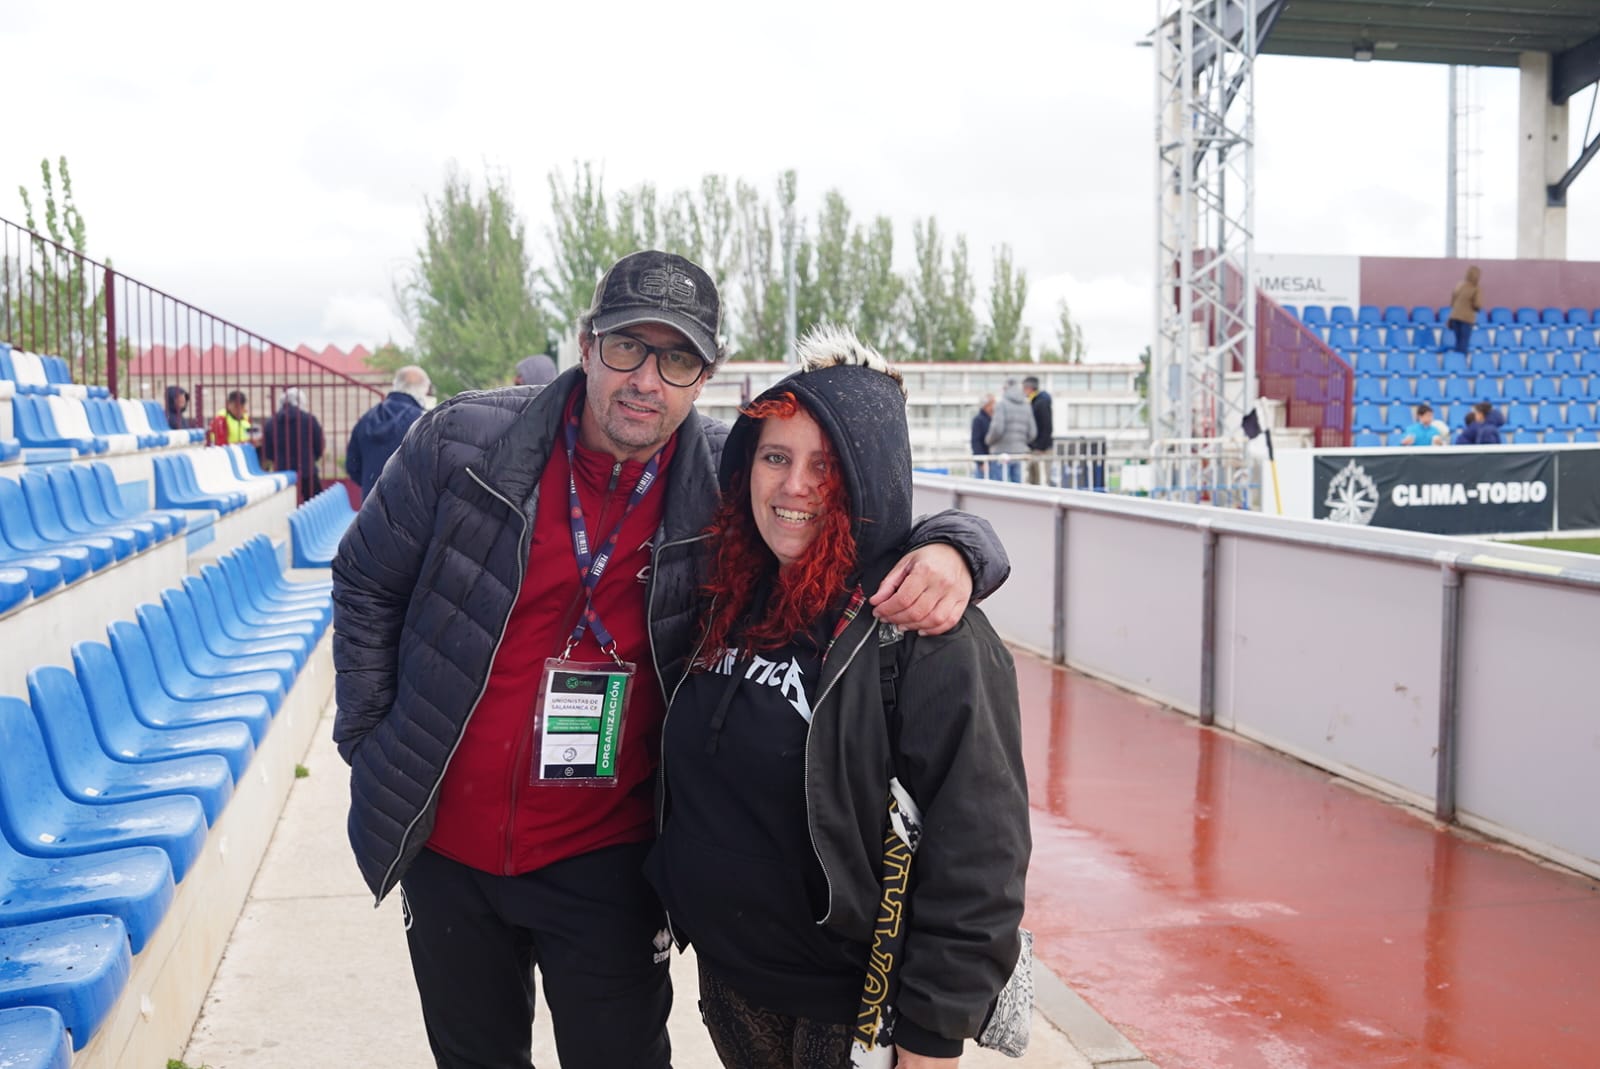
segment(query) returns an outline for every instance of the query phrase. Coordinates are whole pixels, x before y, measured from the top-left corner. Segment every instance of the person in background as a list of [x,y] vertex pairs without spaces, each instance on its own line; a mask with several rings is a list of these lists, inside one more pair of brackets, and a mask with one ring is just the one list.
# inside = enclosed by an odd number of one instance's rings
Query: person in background
[[1470,337],[1478,312],[1482,307],[1482,297],[1479,284],[1480,270],[1475,264],[1467,269],[1464,279],[1454,287],[1451,297],[1447,329],[1453,333],[1455,350],[1465,354],[1468,350]]
[[1481,417],[1474,407],[1465,413],[1462,427],[1456,434],[1453,444],[1458,445],[1479,445],[1478,434],[1481,425]]
[[[1013,378],[1005,382],[1001,397],[992,415],[991,425],[986,435],[986,441],[993,452],[1015,457],[1028,454],[1030,442],[1036,437],[1036,427],[1030,404],[1020,383]],[[1006,481],[1022,482],[1022,460],[998,462],[996,468],[1003,467]]]
[[188,414],[189,394],[182,386],[168,385],[165,391],[165,411],[168,428],[172,430],[184,430],[198,426]]
[[1035,423],[1035,433],[1029,444],[1029,450],[1034,459],[1029,465],[1028,482],[1037,485],[1054,485],[1050,470],[1049,458],[1053,450],[1053,401],[1051,395],[1040,388],[1040,380],[1035,376],[1028,376],[1023,379],[1023,389],[1028,398]]
[[549,355],[537,354],[522,359],[516,364],[514,385],[523,386],[544,386],[554,380],[558,372],[555,362]]
[[[968,607],[957,627],[941,636],[889,637],[863,608],[867,594],[902,554],[912,520],[911,453],[900,374],[846,328],[819,327],[798,343],[799,368],[745,407],[728,435],[719,470],[723,499],[708,529],[709,574],[703,589],[697,653],[674,686],[662,744],[656,843],[646,866],[680,941],[696,949],[701,1015],[724,1066],[734,1069],[846,1069],[881,916],[883,855],[891,790],[903,790],[922,816],[923,834],[904,898],[904,944],[894,956],[894,1043],[900,1067],[955,1066],[1017,962],[1030,838],[1017,685],[1012,658],[980,610]],[[892,701],[883,687],[882,659],[904,665]]]
[[1505,421],[1504,414],[1490,401],[1485,400],[1476,404],[1472,410],[1478,415],[1477,430],[1475,436],[1475,444],[1484,445],[1502,444],[1502,431]]
[[[986,456],[990,451],[986,440],[996,402],[994,395],[990,394],[985,396],[972,420],[970,438],[971,453],[975,456]],[[989,462],[978,461],[974,463],[974,477],[982,479],[991,478]]]
[[321,491],[318,466],[324,452],[324,432],[319,420],[305,409],[305,394],[299,387],[291,387],[284,392],[279,409],[266,423],[262,431],[261,446],[262,459],[274,470],[296,472],[298,502],[303,503]]
[[247,443],[256,432],[250,422],[247,410],[247,396],[242,390],[234,389],[227,393],[224,408],[213,417],[207,429],[207,445],[227,445]]
[[1447,444],[1449,440],[1448,429],[1434,420],[1432,406],[1423,402],[1416,407],[1416,420],[1404,430],[1400,442],[1401,446],[1435,446]]
[[352,430],[346,452],[345,466],[349,475],[360,487],[363,500],[371,491],[388,459],[398,448],[411,426],[423,413],[432,385],[426,372],[419,366],[409,365],[396,370],[390,392],[385,399],[362,415]]

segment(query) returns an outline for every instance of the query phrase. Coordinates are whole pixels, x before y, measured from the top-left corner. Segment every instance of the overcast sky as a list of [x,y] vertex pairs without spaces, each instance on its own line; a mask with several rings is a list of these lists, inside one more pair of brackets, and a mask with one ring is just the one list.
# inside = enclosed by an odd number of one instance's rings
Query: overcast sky
[[[909,262],[912,218],[935,214],[943,230],[967,235],[984,297],[992,248],[1009,242],[1032,283],[1027,317],[1037,342],[1054,337],[1055,303],[1064,296],[1085,328],[1093,360],[1131,360],[1149,339],[1152,321],[1154,76],[1152,51],[1135,45],[1156,19],[1155,2],[993,0],[973,6],[821,0],[803,4],[398,4],[71,3],[5,0],[0,23],[9,88],[0,215],[21,222],[20,183],[37,192],[39,159],[67,156],[94,256],[111,256],[124,272],[287,345],[405,340],[391,285],[420,240],[423,197],[436,192],[452,159],[474,176],[494,168],[510,181],[537,263],[547,252],[548,173],[583,159],[602,167],[610,191],[648,180],[667,193],[714,171],[770,188],[781,169],[797,169],[802,213],[814,212],[825,190],[838,187],[858,218],[885,213],[897,222],[897,257]],[[1444,245],[1446,67],[1263,58],[1257,68],[1257,249],[1264,252],[1440,256]],[[1475,72],[1482,149],[1471,182],[1481,190],[1478,256],[1514,256],[1517,72]],[[1600,173],[1590,170],[1574,186],[1568,220],[1570,257],[1600,260]],[[1589,90],[1572,102],[1574,154],[1589,107]]]

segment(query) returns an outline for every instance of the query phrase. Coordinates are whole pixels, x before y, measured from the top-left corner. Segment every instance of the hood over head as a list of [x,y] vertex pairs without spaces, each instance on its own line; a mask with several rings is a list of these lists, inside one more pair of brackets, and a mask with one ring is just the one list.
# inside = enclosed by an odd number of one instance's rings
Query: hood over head
[[175,385],[168,385],[165,391],[165,404],[167,410],[172,411],[176,409],[176,404],[177,398],[180,394],[187,397],[187,392],[183,387]]
[[[797,344],[799,369],[776,383],[753,400],[761,401],[789,392],[820,425],[838,456],[850,504],[858,568],[865,567],[887,552],[898,550],[911,530],[911,453],[906,418],[905,390],[900,376],[881,355],[857,339],[849,328],[823,325],[813,329]],[[739,471],[748,468],[759,434],[759,421],[742,414],[734,423],[721,456],[720,483],[724,493],[729,492]]]

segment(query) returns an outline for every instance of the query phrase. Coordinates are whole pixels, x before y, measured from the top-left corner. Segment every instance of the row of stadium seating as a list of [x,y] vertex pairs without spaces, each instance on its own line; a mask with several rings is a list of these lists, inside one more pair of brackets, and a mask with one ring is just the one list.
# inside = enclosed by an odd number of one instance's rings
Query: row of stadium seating
[[241,547],[107,627],[107,642],[81,641],[71,647],[72,668],[39,666],[27,676],[28,698],[0,697],[0,1051],[7,1066],[66,1064],[65,1046],[81,1051],[122,998],[135,964],[196,865],[205,842],[332,618],[328,581],[296,582],[284,574],[268,539],[258,535]]
[[1359,375],[1355,378],[1353,392],[1355,402],[1399,400],[1407,403],[1451,401],[1532,402],[1588,403],[1600,399],[1600,380],[1586,376],[1542,377],[1531,381],[1469,375],[1444,378],[1376,374]]
[[14,348],[6,343],[0,343],[0,380],[13,381],[17,393],[23,395],[58,395],[103,398],[110,397],[107,387],[95,385],[83,386],[73,382],[69,366],[65,360],[56,356],[42,356]]
[[[1501,409],[1506,418],[1505,429],[1512,432],[1541,433],[1600,432],[1600,423],[1588,406],[1544,404],[1536,405],[1517,403]],[[1406,427],[1415,420],[1415,407],[1410,403],[1391,402],[1386,404],[1365,402],[1356,404],[1352,419],[1354,429],[1381,432]],[[1469,402],[1431,404],[1436,420],[1452,428],[1459,428],[1464,421],[1466,411],[1474,406]]]
[[[1455,338],[1446,328],[1418,325],[1414,326],[1366,326],[1355,328],[1340,326],[1310,326],[1306,328],[1341,353],[1384,351],[1425,351],[1454,350]],[[1593,327],[1491,327],[1474,327],[1469,336],[1469,351],[1550,351],[1567,350],[1593,353],[1600,348],[1600,329]]]
[[1354,353],[1348,358],[1357,374],[1443,375],[1473,375],[1490,377],[1528,379],[1553,375],[1593,377],[1600,374],[1600,352],[1583,352],[1559,350],[1532,351],[1512,350],[1503,351],[1481,350],[1468,352],[1423,350],[1407,351],[1379,349]]
[[205,431],[197,429],[168,430],[161,409],[155,402],[105,399],[18,395],[11,399],[14,433],[22,448],[71,449],[75,455],[118,453],[140,450],[171,448],[204,441]]
[[[1449,306],[1415,306],[1409,309],[1398,305],[1388,305],[1381,309],[1375,305],[1362,305],[1354,309],[1346,305],[1323,306],[1306,304],[1302,306],[1283,306],[1308,326],[1325,325],[1362,325],[1445,324],[1449,318]],[[1600,325],[1600,308],[1575,307],[1566,309],[1547,307],[1537,310],[1530,307],[1493,307],[1479,312],[1475,320],[1478,325],[1513,326]]]

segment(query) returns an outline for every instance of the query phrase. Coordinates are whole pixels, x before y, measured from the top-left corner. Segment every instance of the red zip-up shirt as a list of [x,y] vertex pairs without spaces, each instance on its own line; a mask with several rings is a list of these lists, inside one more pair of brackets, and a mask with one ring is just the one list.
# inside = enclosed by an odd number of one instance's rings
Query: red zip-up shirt
[[[610,845],[648,840],[653,834],[653,781],[665,708],[649,647],[646,600],[652,542],[663,518],[666,476],[676,444],[676,434],[664,448],[656,484],[626,518],[613,558],[595,591],[594,607],[618,644],[619,657],[637,666],[625,719],[617,787],[533,786],[529,782],[534,753],[533,715],[545,658],[560,656],[583,604],[568,515],[568,458],[559,439],[543,472],[526,574],[490,672],[488,683],[442,780],[430,849],[484,872],[513,876]],[[591,544],[598,547],[618,521],[645,464],[621,461],[578,445],[575,451],[576,485]],[[578,661],[610,661],[588,629],[570,657]]]

